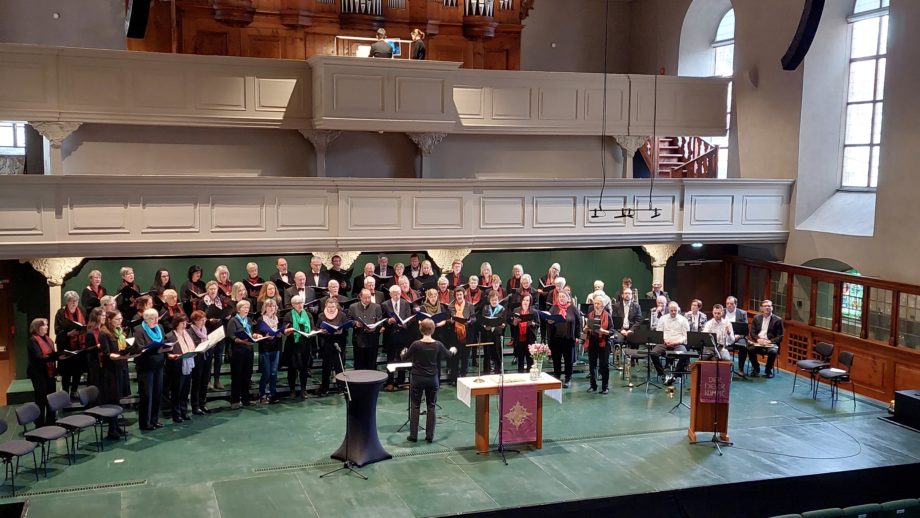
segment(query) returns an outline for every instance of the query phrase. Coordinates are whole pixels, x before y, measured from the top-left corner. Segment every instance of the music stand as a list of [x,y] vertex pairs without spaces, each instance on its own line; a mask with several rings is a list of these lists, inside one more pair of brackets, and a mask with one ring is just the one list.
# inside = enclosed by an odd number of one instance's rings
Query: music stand
[[[395,373],[401,370],[407,370],[411,368],[412,364],[411,362],[405,362],[401,363],[389,363],[386,367],[388,372]],[[410,421],[408,414],[411,410],[411,389],[407,393],[408,404],[407,407],[407,420],[397,429],[397,433],[401,432],[406,427],[409,425]],[[424,430],[423,426],[419,425],[422,430]]]
[[643,315],[648,315],[653,309],[657,307],[657,300],[649,298],[641,298],[637,301],[639,305]]
[[[742,337],[741,340],[745,340],[745,345],[740,345],[740,342],[734,342],[732,345],[732,352],[733,354],[737,347],[746,347],[746,338],[750,332],[750,327],[748,322],[731,322],[733,333],[736,337]],[[744,366],[740,364],[739,369],[735,370],[734,353],[731,369],[733,374],[737,375],[742,379],[748,379],[744,373]]]
[[646,348],[646,356],[647,364],[646,366],[647,376],[645,381],[630,388],[637,388],[645,385],[647,395],[649,386],[661,389],[661,387],[651,381],[651,351],[653,346],[663,342],[663,332],[649,329],[641,325],[638,329],[627,338],[627,342],[633,345],[639,346],[644,345]]
[[[715,336],[710,333],[688,332],[687,345],[688,351],[666,351],[666,358],[679,361],[686,358],[688,360],[700,357],[700,353],[696,351],[695,345],[691,345],[703,340],[709,335]],[[689,410],[690,406],[683,402],[684,384],[684,378],[690,371],[679,371],[679,401],[668,413],[672,413],[681,406],[685,407]],[[671,372],[673,377],[674,372],[673,368]]]

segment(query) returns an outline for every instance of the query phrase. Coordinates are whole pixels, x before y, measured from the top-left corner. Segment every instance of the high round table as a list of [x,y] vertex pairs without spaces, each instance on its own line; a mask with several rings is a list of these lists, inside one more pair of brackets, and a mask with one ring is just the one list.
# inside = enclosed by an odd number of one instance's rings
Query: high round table
[[336,380],[343,383],[347,380],[352,398],[347,410],[346,436],[341,445],[330,457],[342,461],[350,461],[357,467],[392,458],[383,448],[378,437],[376,421],[376,409],[379,392],[387,378],[387,373],[372,370],[351,370],[336,374]]

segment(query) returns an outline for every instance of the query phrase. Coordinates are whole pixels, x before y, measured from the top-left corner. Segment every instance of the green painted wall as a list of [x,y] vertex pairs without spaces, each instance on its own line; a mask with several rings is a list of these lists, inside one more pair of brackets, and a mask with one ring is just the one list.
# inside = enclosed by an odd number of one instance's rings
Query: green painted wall
[[[535,279],[545,274],[550,264],[558,261],[562,267],[562,274],[573,287],[573,292],[582,302],[596,279],[604,280],[608,294],[616,290],[623,276],[630,276],[641,291],[651,284],[651,270],[646,255],[634,247],[609,249],[522,250],[518,251],[475,251],[464,260],[464,273],[478,275],[481,262],[489,261],[494,271],[506,281],[514,264],[522,264],[526,273],[530,273]],[[255,261],[259,266],[261,276],[267,278],[274,273],[275,255],[242,257],[196,257],[89,259],[65,280],[61,293],[71,290],[80,293],[87,283],[87,274],[96,268],[102,272],[104,285],[111,294],[121,285],[119,270],[122,266],[133,266],[136,276],[136,281],[143,290],[152,284],[156,270],[163,268],[169,270],[173,282],[179,287],[185,281],[188,267],[196,263],[204,269],[204,280],[210,280],[216,267],[221,264],[227,265],[233,281],[244,278],[246,262]],[[28,265],[15,265],[14,299],[16,334],[16,371],[19,378],[24,378],[26,370],[26,347],[28,323],[33,318],[48,316],[47,287],[43,278]],[[301,270],[308,271],[310,254],[285,255],[292,273]],[[377,253],[363,253],[354,263],[355,273],[360,272],[366,262],[376,262]],[[411,252],[387,253],[391,265],[400,262],[408,264]],[[448,269],[450,265],[438,265]]]

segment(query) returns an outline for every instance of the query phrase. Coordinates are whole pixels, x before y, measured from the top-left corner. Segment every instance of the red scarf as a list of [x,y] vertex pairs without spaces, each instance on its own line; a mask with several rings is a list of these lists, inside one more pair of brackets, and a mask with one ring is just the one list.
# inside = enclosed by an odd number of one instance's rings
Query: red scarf
[[[455,331],[459,342],[465,343],[466,337],[466,325],[463,323],[455,322]],[[462,317],[463,315],[463,310],[465,306],[465,303],[458,303],[460,302],[454,304],[455,310],[455,314]]]
[[[86,333],[78,332],[75,336],[69,337],[69,342],[70,350],[82,350],[85,346]],[[63,313],[64,317],[80,324],[85,324],[85,320],[81,310],[77,307],[74,313],[69,313],[65,306]]]
[[600,329],[609,330],[609,314],[605,311],[601,311],[599,316],[594,313],[596,312],[592,309],[588,316],[588,319],[595,319],[599,318],[600,322],[600,326],[598,331],[591,333],[599,338],[598,345],[600,348],[604,348],[606,345],[606,340],[602,339],[604,335],[599,332]]
[[452,279],[453,277],[453,281],[452,285],[455,287],[461,285],[461,274],[451,273]]
[[417,293],[413,290],[410,289],[409,291],[401,294],[401,298],[411,303],[412,302],[418,298]]
[[[46,357],[54,353],[54,347],[47,335],[43,336],[33,335],[33,337],[38,344],[44,357]],[[52,360],[46,363],[46,367],[48,376],[53,378],[56,374],[55,364]]]
[[440,291],[439,289],[438,294],[439,302],[443,304],[447,304],[450,303],[451,299],[451,294],[450,290]]
[[[527,333],[529,322],[521,320],[518,324],[518,341],[526,343],[527,339]],[[526,314],[530,314],[529,309],[527,312],[521,311],[520,314],[522,315]]]
[[503,289],[500,287],[496,288],[492,288],[491,291],[493,292],[497,292],[500,300],[504,298],[504,296]]
[[96,295],[97,299],[101,299],[105,294],[103,286],[100,284],[97,288],[93,288],[91,284],[87,287]]
[[228,282],[226,283],[222,283],[218,282],[218,286],[219,288],[225,295],[230,296],[231,294],[232,287],[232,283]]
[[568,309],[571,305],[571,301],[564,305],[557,303],[553,305],[559,309],[559,314],[565,316],[567,315],[567,311]]
[[471,289],[466,290],[467,297],[470,301],[474,305],[479,303],[481,299],[482,295],[482,290],[478,288],[475,291]]
[[514,290],[520,287],[520,278],[518,278],[512,277],[509,281],[509,288],[510,290]]

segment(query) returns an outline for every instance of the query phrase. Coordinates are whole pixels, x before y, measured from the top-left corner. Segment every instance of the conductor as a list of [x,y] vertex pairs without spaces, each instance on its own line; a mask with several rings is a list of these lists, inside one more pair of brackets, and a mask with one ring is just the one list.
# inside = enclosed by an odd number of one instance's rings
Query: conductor
[[435,328],[435,323],[430,319],[425,319],[418,325],[423,338],[412,343],[407,349],[403,349],[401,356],[403,360],[412,362],[410,390],[410,434],[406,439],[411,442],[417,442],[421,400],[424,392],[427,407],[426,434],[425,440],[429,443],[433,442],[436,419],[436,411],[437,395],[439,384],[439,372],[440,359],[457,354],[457,349],[453,347],[448,351],[441,342],[432,338]]

